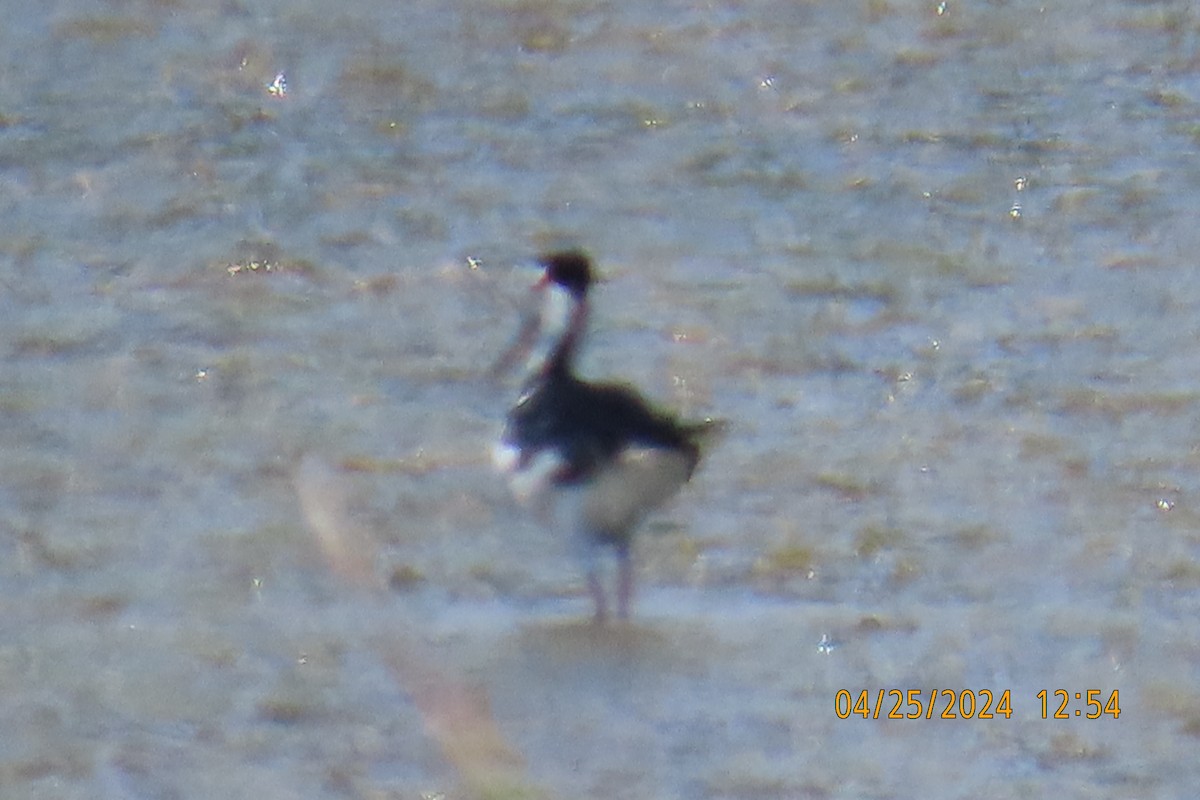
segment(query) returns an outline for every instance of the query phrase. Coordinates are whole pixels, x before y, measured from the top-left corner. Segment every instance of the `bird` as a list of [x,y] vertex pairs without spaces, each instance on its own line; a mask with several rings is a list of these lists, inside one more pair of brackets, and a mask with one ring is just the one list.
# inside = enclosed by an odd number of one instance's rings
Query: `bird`
[[580,250],[562,250],[543,255],[538,261],[544,272],[533,288],[540,301],[494,369],[503,372],[527,353],[526,376],[519,398],[508,413],[501,436],[493,449],[493,462],[507,477],[515,499],[538,510],[545,521],[570,528],[572,547],[583,563],[597,623],[609,618],[609,602],[600,576],[604,550],[612,550],[616,560],[616,615],[628,620],[633,592],[632,544],[634,531],[647,516],[671,499],[693,475],[709,436],[724,425],[713,421],[687,422],[652,406],[628,384],[585,381],[575,373],[575,360],[588,324],[588,296],[595,279],[590,258]]

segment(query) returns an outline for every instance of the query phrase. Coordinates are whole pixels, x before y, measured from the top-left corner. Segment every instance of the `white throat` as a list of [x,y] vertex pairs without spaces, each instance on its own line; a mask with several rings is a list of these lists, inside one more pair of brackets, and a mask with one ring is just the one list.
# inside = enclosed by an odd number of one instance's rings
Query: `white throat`
[[537,374],[541,372],[565,336],[571,334],[571,329],[577,322],[576,318],[579,311],[579,300],[569,291],[556,283],[551,283],[542,288],[542,297],[537,338],[532,347],[526,366],[527,374]]

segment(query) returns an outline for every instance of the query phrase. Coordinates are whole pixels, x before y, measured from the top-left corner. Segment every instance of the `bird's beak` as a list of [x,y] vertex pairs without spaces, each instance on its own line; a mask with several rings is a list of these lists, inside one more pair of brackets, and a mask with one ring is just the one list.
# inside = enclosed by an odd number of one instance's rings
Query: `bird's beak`
[[537,313],[533,312],[525,314],[517,334],[511,344],[506,348],[488,371],[488,375],[491,380],[499,380],[507,375],[530,351],[537,337],[540,324]]
[[514,367],[529,354],[538,338],[542,324],[539,298],[550,281],[544,273],[531,289],[531,297],[522,315],[521,324],[513,340],[497,359],[488,371],[489,379],[495,381],[505,377]]

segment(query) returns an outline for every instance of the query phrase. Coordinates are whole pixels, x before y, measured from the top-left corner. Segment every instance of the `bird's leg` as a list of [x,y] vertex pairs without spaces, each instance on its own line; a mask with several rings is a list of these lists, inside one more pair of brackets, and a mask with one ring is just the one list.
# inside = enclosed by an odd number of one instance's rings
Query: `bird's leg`
[[604,585],[600,581],[603,566],[598,538],[593,532],[585,527],[575,538],[574,543],[576,557],[582,561],[583,570],[588,574],[588,592],[592,597],[596,609],[595,622],[604,622],[608,617],[608,603],[604,591]]
[[603,573],[602,542],[600,535],[585,527],[581,534],[575,540],[576,553],[581,561],[585,571],[588,589],[594,602],[594,622],[599,623],[605,622],[608,616],[608,605],[606,595],[601,578]]
[[617,558],[617,614],[620,619],[628,619],[633,591],[633,568],[630,550],[630,543],[627,541],[617,544],[616,554]]
[[588,588],[593,598],[595,607],[594,619],[596,623],[604,623],[607,618],[607,606],[604,589],[598,574],[596,564],[593,562],[589,567],[587,575]]

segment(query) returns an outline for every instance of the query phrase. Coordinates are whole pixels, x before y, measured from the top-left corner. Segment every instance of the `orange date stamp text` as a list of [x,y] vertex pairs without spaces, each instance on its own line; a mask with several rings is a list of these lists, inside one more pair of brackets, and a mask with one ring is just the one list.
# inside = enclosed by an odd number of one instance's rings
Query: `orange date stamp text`
[[[834,710],[839,719],[847,719],[854,716],[875,720],[882,719],[893,720],[1011,719],[1014,713],[1011,689],[995,691],[988,689],[881,689],[863,689],[855,691],[840,688],[834,695]],[[1098,719],[1106,715],[1116,720],[1121,713],[1118,689],[1107,690],[1090,689],[1073,692],[1064,689],[1048,690],[1044,689],[1036,693],[1037,709],[1041,719]]]

